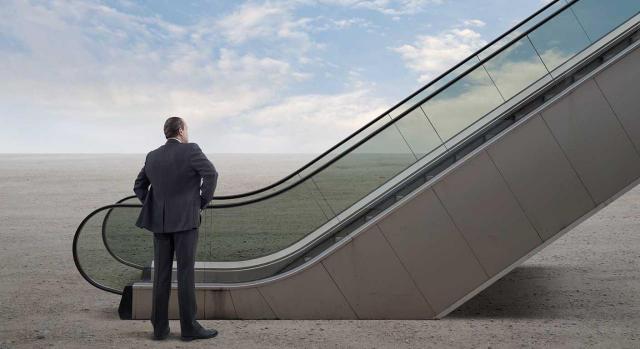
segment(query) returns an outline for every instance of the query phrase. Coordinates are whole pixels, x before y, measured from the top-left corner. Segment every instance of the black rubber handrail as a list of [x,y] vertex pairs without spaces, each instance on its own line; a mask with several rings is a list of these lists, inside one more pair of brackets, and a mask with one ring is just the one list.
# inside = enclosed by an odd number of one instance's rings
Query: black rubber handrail
[[[564,5],[547,17],[511,40],[505,45],[492,53],[469,68],[462,74],[459,75],[406,110],[399,115],[365,137],[331,160],[299,180],[282,189],[261,197],[237,203],[207,205],[208,209],[243,206],[252,203],[262,201],[287,191],[301,183],[345,156],[358,147],[394,123],[410,113],[415,109],[453,84],[500,53],[560,13],[581,0],[573,0]],[[74,260],[76,266],[81,272],[82,276],[95,286],[109,292],[115,292],[111,288],[98,284],[94,281],[89,279],[87,275],[83,272],[77,258],[76,243],[82,228],[88,219],[97,213],[103,210],[121,207],[140,208],[142,204],[124,204],[120,203],[101,207],[95,210],[88,216],[83,221],[76,231],[74,238],[73,248]],[[467,129],[465,128],[452,137],[453,138]],[[129,197],[120,200],[120,202],[127,200]],[[557,0],[550,4],[553,4],[561,0]],[[121,258],[115,258],[116,260],[121,261]],[[113,257],[113,252],[109,252]]]
[[[113,252],[110,245],[108,241],[106,232],[107,222],[114,208],[109,208],[107,213],[106,213],[101,226],[101,233],[103,244],[110,255],[121,263],[126,265],[140,270],[144,270],[144,266],[131,262],[125,260]],[[124,201],[128,200],[128,198],[123,198],[114,204],[120,204]]]
[[[378,121],[392,112],[399,107],[403,105],[414,97],[433,85],[458,68],[477,56],[491,46],[511,34],[519,28],[561,0],[554,0],[541,8],[478,50],[434,79],[411,94],[381,114],[364,125],[342,140],[298,169],[279,180],[271,184],[264,187],[243,193],[230,195],[213,196],[213,200],[227,200],[245,197],[260,193],[275,187],[283,183],[297,175],[314,164],[339,147],[347,142]],[[135,194],[124,198],[117,202],[120,202],[135,198]],[[411,110],[415,109],[415,105],[408,108]],[[570,0],[567,6],[573,2]]]
[[[109,205],[98,208],[91,212],[88,216],[84,218],[80,225],[78,227],[74,235],[72,246],[73,257],[74,263],[77,269],[85,280],[95,287],[108,292],[122,295],[122,291],[113,288],[108,286],[103,285],[94,280],[88,276],[82,267],[80,263],[77,251],[77,245],[80,234],[86,223],[95,215],[100,212],[104,210],[111,209],[115,207],[138,207],[141,205],[129,204],[112,204],[114,205]],[[110,251],[108,251],[111,256],[115,258],[119,262],[121,262],[121,259],[117,257]]]

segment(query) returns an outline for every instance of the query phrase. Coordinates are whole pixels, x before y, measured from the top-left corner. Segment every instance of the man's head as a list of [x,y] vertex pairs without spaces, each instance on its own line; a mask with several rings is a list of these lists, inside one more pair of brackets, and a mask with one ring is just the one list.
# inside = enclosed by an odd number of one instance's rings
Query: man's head
[[164,134],[167,139],[171,138],[175,138],[179,139],[182,143],[188,143],[188,127],[186,122],[182,118],[178,117],[170,117],[165,121],[164,128]]

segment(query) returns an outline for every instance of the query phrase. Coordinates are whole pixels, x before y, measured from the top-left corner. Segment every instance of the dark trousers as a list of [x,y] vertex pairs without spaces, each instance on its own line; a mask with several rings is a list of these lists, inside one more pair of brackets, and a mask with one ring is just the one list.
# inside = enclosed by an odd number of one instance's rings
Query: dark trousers
[[178,296],[181,333],[184,336],[194,335],[199,325],[196,321],[196,307],[194,273],[195,259],[198,236],[198,228],[184,231],[171,233],[154,233],[154,270],[151,320],[156,334],[160,334],[168,325],[168,308],[170,293],[173,257],[175,252],[177,263]]

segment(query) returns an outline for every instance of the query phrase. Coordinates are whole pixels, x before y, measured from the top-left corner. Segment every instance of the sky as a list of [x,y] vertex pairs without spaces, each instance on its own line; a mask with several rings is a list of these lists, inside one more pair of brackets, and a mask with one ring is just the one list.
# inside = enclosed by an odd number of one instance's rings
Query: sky
[[190,139],[208,153],[321,153],[544,5],[545,0],[314,0],[222,1],[114,0],[56,1],[0,0],[0,124],[4,132],[0,140],[0,153],[145,153],[164,143],[163,122],[169,116],[181,116],[189,123]]

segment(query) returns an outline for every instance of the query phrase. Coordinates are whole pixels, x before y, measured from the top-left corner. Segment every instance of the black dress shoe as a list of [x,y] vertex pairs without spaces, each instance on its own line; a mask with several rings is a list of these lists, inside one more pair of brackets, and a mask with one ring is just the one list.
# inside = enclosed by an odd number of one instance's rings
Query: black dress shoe
[[153,339],[156,340],[163,340],[167,338],[170,332],[170,328],[167,326],[163,332],[159,335],[154,332]]
[[185,341],[190,341],[200,339],[204,339],[216,337],[218,333],[217,330],[213,329],[209,330],[210,329],[199,328],[194,335],[186,336],[181,336],[181,339]]

